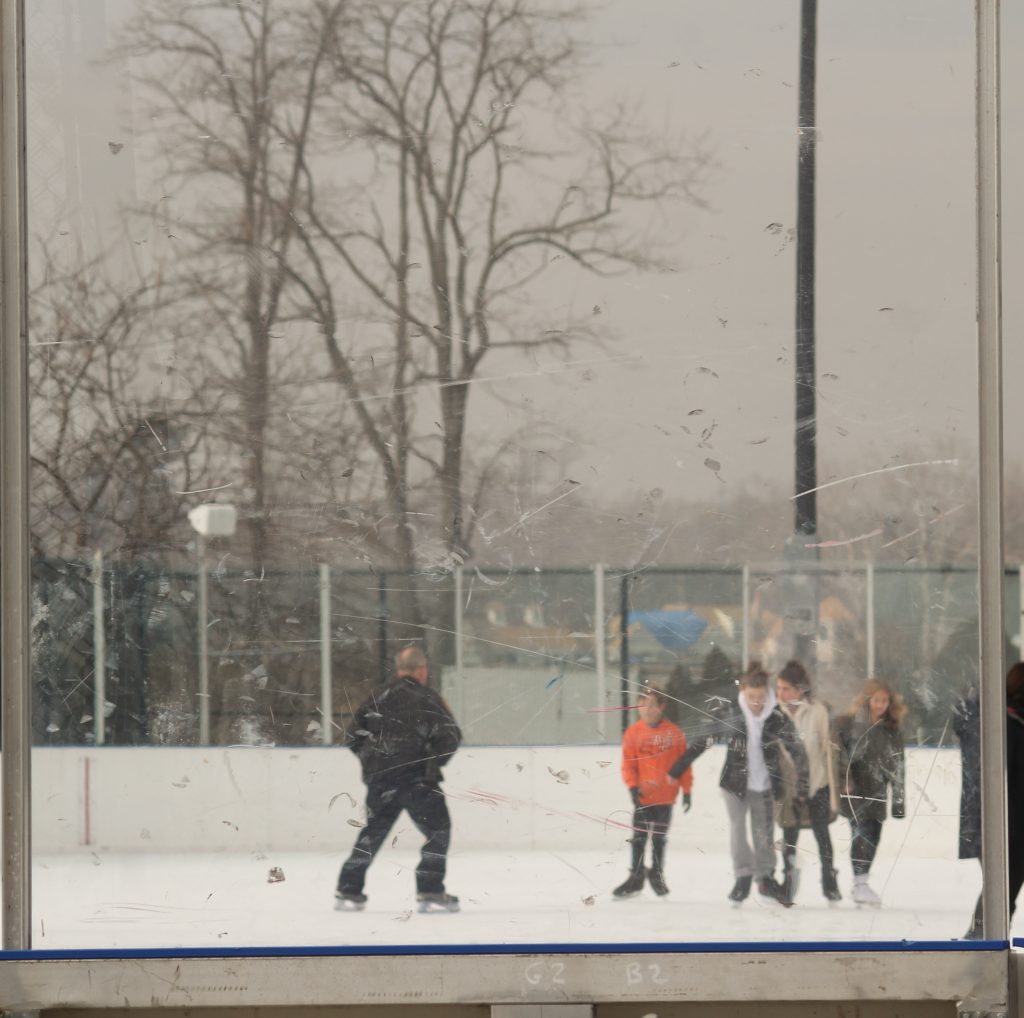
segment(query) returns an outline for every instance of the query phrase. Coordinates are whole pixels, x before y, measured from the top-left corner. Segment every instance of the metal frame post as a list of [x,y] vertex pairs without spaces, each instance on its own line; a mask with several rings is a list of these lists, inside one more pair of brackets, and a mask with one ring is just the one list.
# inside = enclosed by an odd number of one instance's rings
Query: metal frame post
[[750,659],[750,571],[749,564],[744,563],[742,570],[742,633],[741,656],[741,671],[745,670]]
[[378,598],[377,611],[378,631],[377,635],[378,651],[378,683],[382,686],[386,685],[388,680],[389,668],[387,642],[388,619],[387,596],[387,573],[380,573],[378,579]]
[[103,586],[104,576],[102,551],[98,549],[94,554],[93,573],[93,607],[94,711],[94,741],[97,746],[103,745],[105,741],[106,698],[105,693],[105,602]]
[[27,301],[25,93],[25,21],[23,0],[0,1],[0,564],[0,694],[2,698],[0,781],[2,798],[3,900],[2,944],[6,950],[25,950],[31,947],[31,673],[30,606],[31,575],[28,504],[29,483]]
[[606,705],[606,650],[605,601],[604,596],[605,568],[603,564],[599,563],[594,566],[594,639],[595,677],[597,698],[596,705],[603,710],[597,715],[597,724],[598,732],[602,740],[607,738],[606,716],[603,709]]
[[629,648],[630,591],[631,583],[631,578],[629,574],[622,576],[620,583],[620,676],[621,680],[620,703],[622,710],[621,729],[624,733],[629,723],[630,687]]
[[872,678],[876,671],[875,632],[875,601],[874,594],[875,574],[873,562],[868,562],[865,569],[866,601],[865,605],[866,621],[866,678]]
[[198,572],[198,585],[197,608],[199,646],[199,744],[205,746],[210,744],[210,693],[208,647],[208,626],[209,622],[208,595],[208,582],[206,560],[206,539],[201,533],[197,538]]
[[319,568],[320,661],[321,685],[321,740],[323,745],[328,746],[332,744],[333,710],[332,694],[331,625],[331,571],[329,563],[320,563]]
[[454,569],[454,606],[453,616],[455,673],[456,689],[454,699],[459,723],[465,723],[464,707],[465,703],[464,650],[464,575],[462,565],[457,565]]
[[1003,607],[1002,446],[1000,111],[999,0],[976,0],[977,81],[976,85],[977,179],[977,328],[979,441],[978,478],[979,508],[979,675],[981,726],[982,848],[984,937],[1004,941],[1008,935],[1008,909],[1004,647]]

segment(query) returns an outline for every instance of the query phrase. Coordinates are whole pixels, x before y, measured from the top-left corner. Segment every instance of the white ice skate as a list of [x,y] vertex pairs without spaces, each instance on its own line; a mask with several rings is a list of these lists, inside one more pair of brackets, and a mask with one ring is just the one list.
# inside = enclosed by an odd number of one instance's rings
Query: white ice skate
[[367,900],[367,895],[360,893],[344,892],[336,892],[334,904],[334,909],[338,911],[360,911],[364,910]]
[[459,897],[443,892],[421,892],[417,894],[418,911],[422,913],[440,911],[459,912]]
[[881,904],[881,898],[869,885],[867,875],[855,875],[853,884],[852,895],[852,900],[859,906],[864,906],[879,907]]

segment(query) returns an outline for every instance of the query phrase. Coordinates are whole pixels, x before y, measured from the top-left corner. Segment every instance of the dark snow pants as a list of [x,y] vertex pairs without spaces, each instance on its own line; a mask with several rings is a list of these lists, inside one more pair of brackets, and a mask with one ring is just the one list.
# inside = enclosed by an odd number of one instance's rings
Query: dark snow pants
[[666,838],[671,819],[672,805],[662,805],[652,804],[635,807],[633,818],[633,832],[631,840],[631,870],[633,874],[643,875],[646,843],[650,835],[652,846],[652,870],[663,873]]
[[451,822],[444,795],[437,783],[416,783],[396,787],[371,784],[367,792],[367,824],[360,832],[351,854],[342,867],[339,875],[338,890],[342,893],[362,893],[366,872],[402,811],[407,811],[411,820],[426,840],[421,851],[421,859],[416,871],[417,893],[443,892],[446,867],[446,858],[450,842]]
[[[829,829],[831,809],[829,786],[821,787],[808,801],[807,806],[811,827],[818,846],[823,873],[830,873],[833,867],[833,849]],[[786,871],[796,868],[797,841],[801,827],[783,828],[783,860]]]
[[882,821],[862,818],[850,819],[852,833],[851,850],[851,859],[853,874],[858,875],[866,875],[869,871],[877,850],[880,839],[882,827]]

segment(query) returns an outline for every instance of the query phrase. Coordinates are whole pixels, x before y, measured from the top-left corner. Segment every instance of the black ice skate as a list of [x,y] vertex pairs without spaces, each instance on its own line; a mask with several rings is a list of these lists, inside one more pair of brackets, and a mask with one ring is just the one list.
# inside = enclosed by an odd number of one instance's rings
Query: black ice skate
[[612,894],[615,898],[622,899],[634,896],[638,894],[643,890],[644,884],[644,874],[642,870],[640,873],[634,873],[624,882],[613,890]]
[[669,893],[669,889],[665,881],[663,873],[660,869],[651,868],[647,870],[647,878],[650,885],[655,894],[659,896],[664,896]]
[[733,887],[728,896],[731,901],[737,904],[742,903],[749,895],[752,883],[752,876],[744,876],[738,877]]
[[459,901],[458,897],[445,892],[419,892],[417,895],[418,911],[422,913],[440,911],[459,912]]
[[356,892],[344,892],[338,891],[335,895],[334,909],[340,911],[362,911],[368,899],[365,894]]
[[763,896],[779,903],[784,907],[792,907],[793,901],[786,894],[785,888],[776,881],[773,876],[770,875],[759,878],[758,883],[758,893]]

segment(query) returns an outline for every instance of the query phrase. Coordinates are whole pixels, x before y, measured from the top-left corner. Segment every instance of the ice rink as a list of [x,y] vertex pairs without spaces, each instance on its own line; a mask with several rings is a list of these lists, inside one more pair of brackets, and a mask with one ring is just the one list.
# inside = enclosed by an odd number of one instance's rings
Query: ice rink
[[[672,893],[660,900],[648,889],[634,899],[614,900],[610,891],[627,876],[630,809],[618,772],[617,746],[484,749],[468,747],[453,759],[444,785],[455,825],[446,886],[462,900],[460,914],[418,914],[413,873],[422,839],[403,815],[368,875],[366,911],[338,913],[332,909],[336,876],[365,813],[354,758],[343,750],[92,751],[89,789],[96,803],[82,820],[81,757],[65,752],[44,793],[37,791],[37,853],[34,860],[33,946],[40,949],[107,948],[649,943],[693,943],[705,941],[948,940],[965,932],[981,882],[977,860],[957,860],[959,753],[954,750],[913,750],[908,753],[908,819],[887,821],[870,881],[883,898],[882,908],[858,908],[850,902],[849,825],[840,816],[831,827],[843,901],[830,907],[821,894],[819,862],[811,831],[801,834],[802,881],[795,907],[786,910],[755,895],[736,908],[725,897],[733,884],[724,807],[717,784],[723,751],[717,746],[695,765],[694,806],[689,815],[676,808],[670,834],[666,875]],[[62,838],[61,851],[45,850]]]

